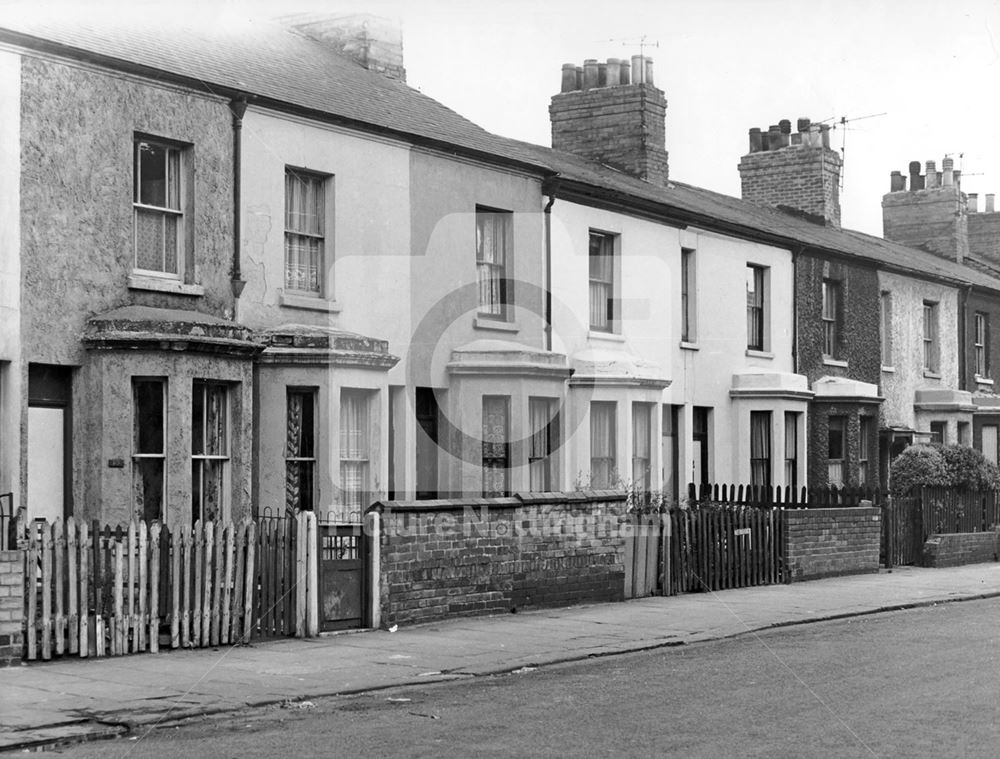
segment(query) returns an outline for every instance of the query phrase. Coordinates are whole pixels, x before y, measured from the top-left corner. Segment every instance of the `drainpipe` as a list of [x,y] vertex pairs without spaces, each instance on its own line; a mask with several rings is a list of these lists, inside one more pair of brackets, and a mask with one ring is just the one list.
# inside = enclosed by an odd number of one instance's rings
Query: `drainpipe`
[[231,285],[234,298],[239,298],[246,284],[242,277],[240,257],[241,251],[241,164],[242,122],[248,103],[246,94],[240,94],[228,104],[232,114],[233,137],[233,255]]
[[544,218],[544,232],[545,236],[544,249],[544,322],[545,350],[552,351],[552,293],[551,289],[552,265],[551,218],[551,209],[555,201],[555,194],[558,189],[559,180],[557,174],[543,181],[542,192],[548,196],[548,201],[543,210]]
[[967,285],[960,288],[960,299],[958,311],[958,344],[959,348],[958,353],[960,389],[965,390],[971,389],[967,374],[968,359],[967,354],[968,347],[966,341],[967,329],[968,301],[971,293],[972,285]]

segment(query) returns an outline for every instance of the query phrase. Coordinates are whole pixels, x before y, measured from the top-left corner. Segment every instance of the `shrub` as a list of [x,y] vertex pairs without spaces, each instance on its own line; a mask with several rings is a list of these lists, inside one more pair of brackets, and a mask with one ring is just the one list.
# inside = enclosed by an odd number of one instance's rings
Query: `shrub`
[[951,444],[943,446],[935,445],[915,445],[908,448],[893,461],[890,473],[892,496],[903,496],[914,486],[942,486],[968,488],[974,490],[988,490],[1000,487],[1000,472],[996,465],[986,460],[980,452],[965,446]]

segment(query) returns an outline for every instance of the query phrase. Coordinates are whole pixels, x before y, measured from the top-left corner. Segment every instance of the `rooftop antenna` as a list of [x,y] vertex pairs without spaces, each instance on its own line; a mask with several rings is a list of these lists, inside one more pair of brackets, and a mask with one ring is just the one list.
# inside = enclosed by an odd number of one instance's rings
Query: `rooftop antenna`
[[[650,41],[647,35],[644,34],[639,37],[626,39],[614,38],[609,39],[608,42],[617,43],[624,47],[638,47],[640,55],[644,57],[646,48],[659,48],[659,41]],[[644,83],[645,79],[645,71],[641,69],[640,74],[642,81],[637,83]]]
[[887,115],[887,111],[858,117],[849,117],[845,116],[828,118],[819,123],[830,123],[833,129],[841,128],[841,149],[842,166],[840,178],[840,190],[843,191],[844,187],[846,171],[846,134],[849,129],[848,124],[852,122],[879,117]]

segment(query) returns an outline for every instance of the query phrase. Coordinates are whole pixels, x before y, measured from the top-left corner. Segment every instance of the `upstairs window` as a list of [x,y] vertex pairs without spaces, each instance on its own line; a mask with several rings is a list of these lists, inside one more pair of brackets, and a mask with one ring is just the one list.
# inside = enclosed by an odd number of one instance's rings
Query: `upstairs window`
[[824,280],[822,284],[822,309],[821,314],[823,326],[823,356],[829,358],[838,358],[838,350],[841,309],[841,290],[839,282],[831,280]]
[[508,212],[476,208],[476,260],[479,291],[479,314],[499,319],[507,319],[510,303],[510,289],[508,269],[511,255],[512,241],[512,214]]
[[591,231],[589,237],[589,304],[590,326],[592,330],[611,332],[614,326],[614,321],[619,317],[615,309],[615,262],[614,258],[615,240],[614,235]]
[[325,227],[325,176],[286,167],[285,176],[285,273],[284,280],[286,289],[317,295],[322,295],[322,274],[324,267]]
[[166,381],[162,379],[137,379],[133,379],[133,446],[132,465],[133,499],[136,514],[146,522],[163,519],[163,507],[165,468],[166,412]]
[[975,372],[976,378],[989,378],[989,329],[988,314],[977,312],[974,316],[974,352]]
[[182,165],[183,153],[179,147],[138,137],[134,142],[134,191],[133,198],[134,220],[134,267],[136,271],[180,279],[183,273],[183,251],[184,229]]
[[747,348],[751,350],[764,351],[766,343],[765,338],[765,309],[766,305],[765,292],[765,267],[753,265],[747,265],[746,269],[747,309]]
[[695,275],[695,251],[690,249],[682,249],[681,254],[681,341],[686,342],[692,342],[696,341],[695,296],[696,292]]
[[938,304],[926,300],[923,305],[923,363],[925,372],[937,373],[939,369],[938,317]]
[[315,389],[295,389],[289,388],[286,393],[286,412],[285,482],[286,508],[289,511],[314,510],[314,476],[316,460],[315,445]]

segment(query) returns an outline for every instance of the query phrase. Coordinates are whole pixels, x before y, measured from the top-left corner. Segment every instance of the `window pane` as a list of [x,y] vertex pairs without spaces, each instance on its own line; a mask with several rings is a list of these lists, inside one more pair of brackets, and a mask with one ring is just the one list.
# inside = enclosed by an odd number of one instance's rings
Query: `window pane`
[[341,396],[341,418],[340,437],[341,459],[367,459],[369,455],[368,446],[368,395],[363,391],[350,391],[344,390]]
[[164,383],[159,380],[136,380],[134,384],[134,452],[144,454],[162,454],[164,450]]
[[222,516],[222,508],[224,497],[224,461],[198,459],[193,462],[192,475],[193,519],[216,520]]
[[751,485],[770,487],[771,439],[771,411],[751,411],[750,416],[750,446],[751,468]]
[[285,482],[286,498],[286,508],[293,511],[300,510],[313,510],[313,483],[314,461],[286,461],[286,478]]
[[592,402],[590,418],[591,450],[591,487],[602,489],[610,487],[615,476],[616,462],[615,442],[616,428],[615,422],[616,404],[612,402]]
[[828,458],[833,459],[842,459],[844,450],[844,430],[845,426],[843,417],[829,417],[828,442]]
[[488,497],[505,495],[508,490],[509,396],[484,396],[482,400],[482,447],[483,495]]
[[147,142],[139,142],[137,146],[137,154],[136,158],[138,175],[137,186],[137,202],[142,204],[163,207],[167,207],[167,147]]
[[164,458],[141,458],[133,460],[133,495],[136,513],[141,514],[141,518],[147,522],[162,519]]
[[312,391],[292,391],[287,394],[287,418],[286,457],[309,458],[314,457],[314,397]]

